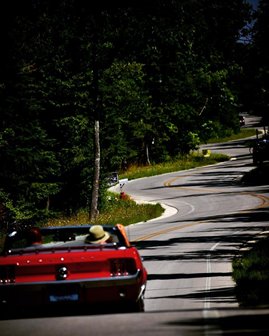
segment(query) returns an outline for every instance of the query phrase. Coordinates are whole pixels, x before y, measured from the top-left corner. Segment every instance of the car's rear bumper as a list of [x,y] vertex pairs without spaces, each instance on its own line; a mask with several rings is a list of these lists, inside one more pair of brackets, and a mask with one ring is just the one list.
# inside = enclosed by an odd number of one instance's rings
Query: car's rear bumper
[[9,306],[24,305],[28,306],[48,304],[60,304],[64,303],[68,304],[81,303],[97,303],[108,302],[137,301],[141,296],[145,290],[145,282],[143,283],[143,277],[142,272],[140,269],[136,274],[127,276],[121,276],[106,278],[100,278],[77,280],[66,280],[46,282],[4,284],[0,285],[0,305]]

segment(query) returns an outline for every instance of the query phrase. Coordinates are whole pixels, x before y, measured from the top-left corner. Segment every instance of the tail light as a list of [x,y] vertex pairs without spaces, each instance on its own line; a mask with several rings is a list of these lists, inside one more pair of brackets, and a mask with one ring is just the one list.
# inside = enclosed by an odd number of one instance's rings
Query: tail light
[[1,266],[0,269],[0,284],[4,284],[15,283],[15,267],[14,265],[11,265],[7,266]]
[[136,273],[136,265],[134,260],[132,259],[111,259],[110,262],[110,271],[111,277],[122,276],[126,276],[131,275]]

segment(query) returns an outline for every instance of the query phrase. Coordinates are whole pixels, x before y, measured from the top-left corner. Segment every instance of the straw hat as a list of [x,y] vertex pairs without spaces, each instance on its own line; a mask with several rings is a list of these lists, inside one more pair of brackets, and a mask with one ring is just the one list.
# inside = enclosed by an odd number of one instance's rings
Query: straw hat
[[110,236],[108,232],[104,231],[103,227],[100,225],[93,225],[89,230],[89,234],[86,238],[86,242],[89,243],[101,243],[106,241]]

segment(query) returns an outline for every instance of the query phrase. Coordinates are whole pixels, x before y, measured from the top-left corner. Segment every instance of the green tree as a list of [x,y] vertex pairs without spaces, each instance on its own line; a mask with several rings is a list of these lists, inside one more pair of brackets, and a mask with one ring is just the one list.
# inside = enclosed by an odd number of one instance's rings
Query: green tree
[[150,102],[145,90],[143,66],[135,62],[131,63],[115,62],[105,71],[101,83],[101,90],[103,98],[104,123],[101,131],[102,137],[102,144],[104,159],[104,165],[112,170],[118,170],[122,165],[124,160],[130,162],[139,160],[143,161],[145,158],[145,144],[149,136],[154,132],[151,130],[152,120],[149,120],[152,116],[150,112]]
[[253,48],[252,58],[250,59],[251,65],[255,69],[254,78],[252,77],[252,81],[254,79],[252,89],[254,92],[255,105],[255,109],[257,113],[262,115],[264,119],[265,125],[269,126],[269,103],[268,105],[269,97],[269,52],[267,47],[267,39],[269,32],[269,27],[268,23],[269,15],[269,6],[268,1],[260,0],[258,9],[256,15],[256,20],[254,25]]
[[[119,169],[125,160],[129,162],[152,163],[186,153],[195,148],[201,139],[206,139],[209,127],[219,133],[230,129],[236,131],[237,125],[239,78],[242,72],[239,54],[242,55],[242,46],[239,42],[240,35],[249,17],[249,8],[244,0],[232,0],[225,2],[218,0],[170,0],[164,1],[149,0],[143,3],[117,0],[111,3],[101,0],[98,4],[79,0],[39,1],[26,0],[17,6],[10,0],[1,13],[1,42],[5,47],[1,57],[3,65],[0,70],[1,123],[0,128],[0,157],[3,164],[0,172],[1,194],[4,201],[18,218],[40,218],[54,211],[76,212],[80,207],[90,207],[100,183],[99,174],[94,175],[94,140],[96,121],[100,127],[100,175],[102,179],[106,172]],[[256,45],[263,51],[259,39],[263,30],[257,26]],[[266,83],[266,75],[260,75],[256,82]],[[266,71],[266,64],[260,60],[260,69]]]
[[[3,119],[1,129],[1,158],[6,164],[1,171],[1,179],[5,194],[9,195],[13,207],[19,209],[20,203],[27,204],[28,209],[26,217],[30,219],[38,209],[53,210],[74,210],[89,202],[89,176],[91,172],[92,146],[92,128],[89,124],[89,116],[92,105],[89,93],[89,82],[92,77],[90,71],[85,72],[77,64],[73,48],[77,38],[75,34],[75,19],[71,20],[72,24],[67,25],[61,11],[64,10],[70,19],[72,12],[65,6],[68,2],[62,1],[56,9],[54,15],[50,15],[50,9],[47,2],[32,7],[29,13],[21,9],[21,16],[11,15],[13,21],[9,42],[14,52],[9,62],[10,74],[2,74],[2,103]],[[7,181],[6,176],[11,177]],[[10,41],[12,37],[13,45]],[[85,142],[85,146],[80,145]]]

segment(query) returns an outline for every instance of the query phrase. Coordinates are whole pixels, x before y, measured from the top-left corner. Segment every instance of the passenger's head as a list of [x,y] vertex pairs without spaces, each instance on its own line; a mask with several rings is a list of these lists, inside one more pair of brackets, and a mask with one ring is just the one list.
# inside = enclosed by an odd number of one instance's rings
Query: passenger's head
[[42,236],[39,228],[37,227],[31,227],[27,232],[26,236],[27,242],[30,245],[35,245],[42,244]]

